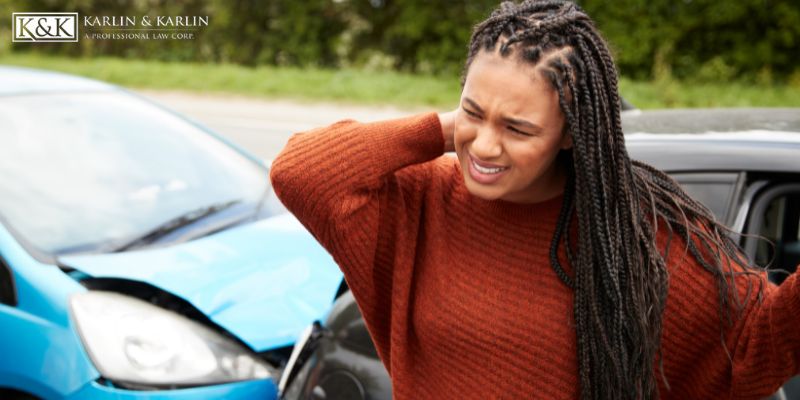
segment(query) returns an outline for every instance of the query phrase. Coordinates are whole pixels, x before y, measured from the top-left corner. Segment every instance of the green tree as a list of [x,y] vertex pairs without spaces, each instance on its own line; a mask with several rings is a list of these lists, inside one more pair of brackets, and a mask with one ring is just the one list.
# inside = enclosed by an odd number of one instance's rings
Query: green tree
[[786,77],[800,65],[800,3],[793,0],[739,0],[735,1],[693,0],[670,1],[618,0],[614,2],[599,0],[582,0],[581,4],[594,19],[613,47],[621,70],[624,74],[640,78],[667,75],[691,79],[695,78],[724,80],[734,77],[754,78],[765,74]]
[[467,47],[473,26],[485,17],[497,5],[497,1],[481,0],[461,0],[439,1],[413,0],[349,0],[346,4],[359,20],[363,21],[363,26],[355,34],[349,58],[357,61],[364,52],[380,51],[390,55],[395,61],[393,66],[400,70],[415,72],[457,73],[461,68],[467,52]]

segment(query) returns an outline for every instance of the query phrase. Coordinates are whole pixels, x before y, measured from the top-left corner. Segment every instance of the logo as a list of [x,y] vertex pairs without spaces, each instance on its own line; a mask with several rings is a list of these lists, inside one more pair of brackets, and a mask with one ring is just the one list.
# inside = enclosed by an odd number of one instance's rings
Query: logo
[[78,42],[78,13],[74,12],[55,12],[53,13],[12,13],[13,31],[13,42]]

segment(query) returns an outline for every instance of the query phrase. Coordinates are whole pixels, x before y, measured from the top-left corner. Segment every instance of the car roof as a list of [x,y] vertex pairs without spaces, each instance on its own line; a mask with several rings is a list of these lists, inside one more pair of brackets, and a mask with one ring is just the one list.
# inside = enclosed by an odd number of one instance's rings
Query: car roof
[[800,108],[716,108],[712,109],[673,109],[642,111],[638,110],[623,112],[623,130],[626,134],[639,133],[670,133],[701,134],[711,132],[731,132],[754,131],[762,130],[800,133]]
[[625,133],[627,146],[631,157],[644,161],[669,172],[693,171],[758,171],[800,173],[800,109],[784,108],[730,108],[726,109],[709,109],[638,111],[623,113],[623,129]]
[[0,66],[0,96],[33,94],[42,93],[74,92],[85,91],[111,90],[117,87],[99,81],[68,74],[22,67]]

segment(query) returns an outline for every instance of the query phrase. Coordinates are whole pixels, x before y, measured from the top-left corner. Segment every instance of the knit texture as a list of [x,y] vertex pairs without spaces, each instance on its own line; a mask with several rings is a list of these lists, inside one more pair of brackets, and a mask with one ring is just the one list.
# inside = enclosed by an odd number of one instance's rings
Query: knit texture
[[[456,157],[443,154],[442,128],[436,113],[432,112],[367,124],[348,119],[293,136],[274,163],[270,174],[277,195],[336,260],[360,308],[381,359],[392,377],[394,399],[577,399],[579,391],[572,290],[561,282],[549,264],[549,250],[562,200],[561,196],[537,204],[518,204],[500,200],[488,201],[469,195]],[[763,303],[750,302],[741,319],[721,336],[717,282],[685,250],[685,242],[673,238],[667,260],[670,277],[667,304],[663,316],[662,345],[664,371],[670,387],[664,386],[658,367],[654,366],[662,399],[756,399],[769,395],[797,371],[800,358],[800,324],[796,323],[800,302],[800,290],[795,273],[779,288],[766,282]],[[766,280],[763,276],[737,278],[738,292],[744,296],[747,281]],[[658,241],[663,250],[667,233],[659,232]]]

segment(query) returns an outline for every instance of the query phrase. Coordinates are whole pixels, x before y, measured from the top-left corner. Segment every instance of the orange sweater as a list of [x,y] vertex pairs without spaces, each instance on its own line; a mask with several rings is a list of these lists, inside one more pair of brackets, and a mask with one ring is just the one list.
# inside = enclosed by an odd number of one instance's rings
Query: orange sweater
[[[436,112],[368,124],[347,120],[293,136],[273,164],[271,176],[277,195],[337,261],[360,307],[379,354],[391,376],[395,399],[460,399],[513,398],[577,399],[579,389],[572,291],[560,281],[549,264],[548,252],[561,202],[561,196],[535,205],[483,200],[468,194],[456,158],[443,155],[442,129]],[[662,348],[669,390],[657,374],[663,399],[759,398],[770,394],[797,371],[800,359],[800,326],[795,319],[800,307],[800,287],[795,273],[779,288],[768,284],[763,303],[750,307],[724,338],[733,359],[732,364],[721,343],[717,287],[713,277],[686,254],[678,239],[669,256],[670,287],[663,319]]]

